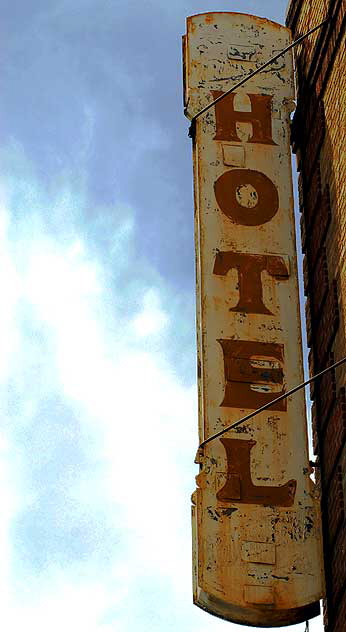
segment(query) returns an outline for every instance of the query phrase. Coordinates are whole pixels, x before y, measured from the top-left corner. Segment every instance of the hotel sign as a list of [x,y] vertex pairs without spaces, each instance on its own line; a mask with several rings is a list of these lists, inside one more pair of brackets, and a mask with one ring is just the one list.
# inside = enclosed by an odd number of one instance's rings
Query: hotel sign
[[[194,160],[199,406],[199,443],[303,381],[302,356],[289,135],[289,124],[294,95],[292,57],[289,52],[196,119],[193,143]],[[196,478],[197,488],[193,495],[194,603],[209,612],[234,622],[262,626],[279,626],[303,621],[318,614],[323,582],[319,502],[309,466],[304,394],[303,390],[280,401],[242,425],[205,445],[198,453],[200,472]],[[232,13],[207,13],[187,18],[187,34],[184,38],[185,112],[190,119],[241,79],[290,43],[290,32],[278,24],[252,16]]]

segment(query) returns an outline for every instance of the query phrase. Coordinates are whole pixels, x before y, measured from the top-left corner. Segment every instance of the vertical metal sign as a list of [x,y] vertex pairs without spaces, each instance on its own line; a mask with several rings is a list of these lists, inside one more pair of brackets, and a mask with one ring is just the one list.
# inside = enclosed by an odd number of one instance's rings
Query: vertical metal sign
[[[294,96],[292,57],[290,52],[197,118],[194,135],[195,231],[196,250],[199,399],[199,436],[200,442],[248,413],[261,407],[303,380],[299,306],[289,138],[289,122]],[[305,620],[319,614],[319,600],[323,593],[323,581],[319,503],[309,467],[304,392],[300,392],[275,404],[246,423],[207,444],[199,454],[200,471],[193,497],[194,603],[211,613],[234,622],[260,626],[288,625]],[[209,13],[188,17],[184,39],[185,113],[191,120],[205,106],[290,43],[290,31],[278,24],[252,16],[232,13]]]

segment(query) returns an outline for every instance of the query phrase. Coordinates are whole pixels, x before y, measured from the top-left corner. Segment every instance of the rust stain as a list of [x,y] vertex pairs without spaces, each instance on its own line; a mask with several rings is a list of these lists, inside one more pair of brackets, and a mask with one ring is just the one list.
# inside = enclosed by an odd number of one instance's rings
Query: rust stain
[[208,24],[213,24],[214,22],[214,14],[212,13],[210,13],[205,15],[205,23]]

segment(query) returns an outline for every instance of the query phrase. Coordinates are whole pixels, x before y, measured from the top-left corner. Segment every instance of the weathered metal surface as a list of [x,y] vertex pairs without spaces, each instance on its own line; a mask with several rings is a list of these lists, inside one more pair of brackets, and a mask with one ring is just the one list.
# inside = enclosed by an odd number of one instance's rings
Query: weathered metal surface
[[[303,381],[289,135],[289,122],[294,96],[292,58],[289,53],[196,119],[194,144],[195,226],[197,285],[197,327],[199,394],[199,442]],[[319,503],[309,467],[304,392],[300,391],[256,416],[252,420],[208,444],[199,452],[200,468],[193,500],[193,532],[194,602],[203,609],[231,621],[260,626],[288,625],[315,616],[319,611],[318,602],[323,593],[323,579]],[[278,24],[248,15],[225,13],[207,13],[188,18],[184,47],[185,114],[191,119],[206,105],[290,42],[290,32]]]

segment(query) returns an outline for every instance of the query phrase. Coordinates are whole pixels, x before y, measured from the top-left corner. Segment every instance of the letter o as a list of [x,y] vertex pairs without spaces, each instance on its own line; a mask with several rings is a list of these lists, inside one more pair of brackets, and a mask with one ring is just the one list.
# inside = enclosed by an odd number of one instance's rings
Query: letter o
[[[223,213],[237,224],[249,226],[257,226],[268,222],[274,217],[278,210],[279,206],[279,198],[277,189],[273,182],[264,174],[255,170],[243,169],[234,169],[226,172],[219,177],[214,184],[215,197],[219,206]],[[248,208],[240,204],[237,198],[237,193],[240,188],[250,184],[256,190],[258,198],[257,202],[252,208]]]

